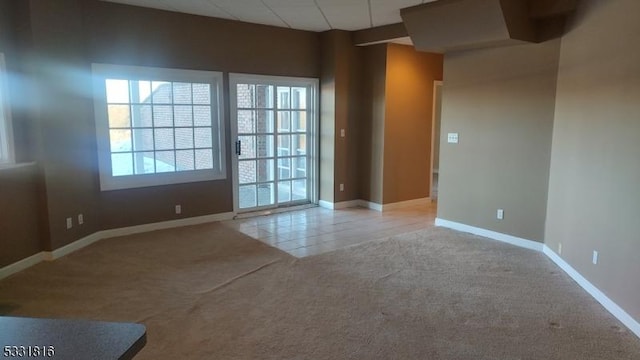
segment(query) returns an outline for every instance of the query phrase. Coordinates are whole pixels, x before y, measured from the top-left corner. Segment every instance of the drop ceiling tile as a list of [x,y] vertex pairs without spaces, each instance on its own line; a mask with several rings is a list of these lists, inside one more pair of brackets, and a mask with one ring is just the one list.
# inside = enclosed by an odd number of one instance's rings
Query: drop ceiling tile
[[371,0],[372,15],[373,21],[373,27],[391,24],[403,22],[400,16],[400,9],[421,4],[423,0],[395,0],[391,1],[387,0]]
[[313,0],[264,0],[265,4],[271,8],[274,12],[278,14],[280,18],[293,28],[298,29],[312,31],[325,31],[331,28],[324,18],[321,12]]
[[103,1],[123,4],[143,7],[152,8],[171,11],[176,11],[176,9],[170,6],[162,0],[101,0]]
[[208,0],[232,16],[241,21],[262,24],[284,27],[289,27],[281,19],[260,0]]
[[197,15],[213,17],[220,18],[232,19],[233,17],[221,9],[217,7],[210,2],[206,0],[183,0],[178,3],[172,6],[178,11]]
[[334,29],[349,30],[358,30],[370,27],[370,22],[368,2],[367,0],[317,0],[318,4]]

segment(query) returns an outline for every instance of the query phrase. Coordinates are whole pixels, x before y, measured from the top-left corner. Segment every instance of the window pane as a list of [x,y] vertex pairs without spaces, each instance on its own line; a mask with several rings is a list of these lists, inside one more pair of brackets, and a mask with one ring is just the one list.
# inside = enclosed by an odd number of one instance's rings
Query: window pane
[[150,174],[155,173],[154,160],[154,152],[142,152],[140,153],[135,153],[133,154],[135,169],[135,174]]
[[132,111],[132,127],[152,127],[153,125],[152,119],[153,119],[152,109],[151,105],[132,105],[131,109]]
[[274,139],[274,135],[258,135],[257,137],[258,153],[258,157],[274,157],[274,145],[273,143]]
[[278,109],[289,109],[290,107],[290,88],[288,87],[279,87],[277,88],[278,98]]
[[210,84],[193,84],[193,104],[200,104],[207,105],[211,104],[211,99]]
[[292,155],[306,155],[306,135],[294,135],[292,136],[293,140],[293,147],[294,153],[293,151]]
[[239,136],[238,139],[241,143],[241,154],[239,155],[239,159],[255,158],[257,154],[256,153],[256,145],[254,136]]
[[262,110],[256,110],[256,133],[270,133],[274,132],[274,115],[272,111]]
[[257,202],[256,185],[245,185],[239,187],[239,208],[249,208],[256,207]]
[[156,161],[155,165],[157,173],[168,172],[175,172],[175,156],[174,151],[155,151]]
[[191,83],[173,83],[173,102],[176,104],[191,104],[192,102]]
[[109,127],[112,128],[123,128],[130,127],[130,109],[128,105],[108,105],[108,109]]
[[273,108],[273,86],[267,85],[256,85],[255,88],[256,93],[255,96],[256,102],[255,107],[260,108]]
[[255,133],[255,112],[251,110],[237,110],[238,134],[249,133]]
[[236,90],[237,94],[237,108],[251,108],[255,107],[254,95],[255,91],[255,85],[245,84],[237,84]]
[[213,154],[211,149],[205,149],[201,150],[197,150],[195,151],[196,163],[196,169],[213,169]]
[[307,181],[305,180],[295,180],[291,183],[293,183],[292,194],[292,200],[303,200],[307,199]]
[[195,155],[193,150],[181,150],[176,152],[176,161],[177,171],[187,171],[195,169]]
[[290,152],[290,142],[291,136],[289,135],[279,135],[278,138],[277,151],[278,149],[278,156],[287,156],[291,155]]
[[155,150],[168,150],[174,148],[174,129],[154,129],[155,143]]
[[131,130],[110,130],[110,146],[111,152],[118,152],[131,151],[132,149],[131,134]]
[[106,79],[106,87],[107,103],[129,103],[129,84],[128,80]]
[[279,178],[282,179],[290,179],[291,177],[291,163],[290,158],[281,158],[279,159],[278,160],[278,166]]
[[307,176],[306,161],[306,157],[297,157],[292,159],[293,170],[294,172],[293,177],[298,178],[303,178]]
[[173,111],[172,106],[168,105],[159,105],[153,106],[153,111],[154,127],[173,127]]
[[257,160],[257,169],[258,175],[257,173],[258,182],[274,181],[274,160]]
[[141,151],[154,150],[153,129],[133,129],[133,149],[136,151]]
[[172,86],[170,82],[156,81],[152,81],[152,96],[154,104],[172,104]]
[[192,117],[193,116],[192,111],[193,107],[189,105],[188,106],[180,105],[175,105],[174,108],[174,119],[176,127],[186,127],[193,126],[193,122]]
[[239,171],[238,173],[239,177],[238,178],[240,184],[252,183],[256,183],[256,161],[252,160],[246,161],[239,161],[238,166]]
[[274,194],[274,183],[270,183],[266,184],[261,184],[257,185],[257,190],[258,206],[264,206],[271,205],[275,203]]
[[287,202],[291,201],[291,182],[289,181],[280,181],[278,184],[278,202],[281,203]]
[[307,107],[306,101],[307,93],[307,89],[305,88],[292,88],[292,94],[291,92],[292,102],[292,108],[295,109],[306,109]]
[[194,147],[193,128],[176,128],[175,131],[175,143],[176,141],[175,148],[178,149],[191,149]]
[[195,138],[195,147],[197,148],[201,148],[212,147],[212,135],[211,128],[195,128],[194,132]]
[[292,122],[292,131],[297,132],[306,132],[307,128],[307,123],[306,119],[307,113],[303,111],[293,111],[291,112]]
[[132,153],[119,153],[117,154],[111,154],[111,158],[112,176],[120,176],[133,175],[133,168]]
[[279,132],[289,132],[291,131],[290,112],[288,111],[279,111],[277,115],[277,119],[278,129]]
[[211,106],[193,106],[194,116],[194,126],[211,126]]
[[151,103],[151,81],[131,81],[131,98],[133,103],[147,104]]

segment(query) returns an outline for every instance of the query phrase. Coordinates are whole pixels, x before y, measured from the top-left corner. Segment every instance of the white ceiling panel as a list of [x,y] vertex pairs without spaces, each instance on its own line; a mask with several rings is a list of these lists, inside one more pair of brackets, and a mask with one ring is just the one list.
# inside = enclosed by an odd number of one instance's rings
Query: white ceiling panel
[[315,0],[264,0],[264,3],[280,16],[280,18],[292,28],[296,29],[312,31],[324,31],[330,28],[322,13],[316,5]]
[[370,24],[369,8],[367,0],[315,0],[330,24],[332,29],[349,30],[357,30],[371,27]]
[[348,30],[352,31],[401,22],[400,9],[437,0],[101,0],[113,2],[214,17],[231,19],[254,23],[312,31],[324,31],[332,29]]
[[240,21],[284,27],[289,27],[286,23],[279,18],[275,13],[260,0],[207,0]]
[[372,12],[373,27],[378,26],[402,22],[400,14],[400,9],[417,5],[422,4],[424,0],[396,0],[392,1],[384,0],[370,0]]

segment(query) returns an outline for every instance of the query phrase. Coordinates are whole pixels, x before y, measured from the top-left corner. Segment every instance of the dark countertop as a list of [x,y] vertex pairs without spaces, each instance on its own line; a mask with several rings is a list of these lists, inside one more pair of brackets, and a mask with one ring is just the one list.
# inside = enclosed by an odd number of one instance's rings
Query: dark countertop
[[19,358],[5,355],[5,346],[24,346],[27,352],[29,346],[42,348],[51,346],[54,350],[54,356],[48,357],[41,355],[37,357],[26,355],[21,358],[59,359],[131,359],[146,345],[146,329],[143,325],[132,323],[120,323],[82,320],[26,318],[16,317],[0,317],[0,358]]

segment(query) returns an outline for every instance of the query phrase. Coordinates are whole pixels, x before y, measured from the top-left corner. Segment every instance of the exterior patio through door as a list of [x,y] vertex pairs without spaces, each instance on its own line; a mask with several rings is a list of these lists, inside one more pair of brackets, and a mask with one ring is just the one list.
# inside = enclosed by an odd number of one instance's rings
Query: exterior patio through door
[[234,162],[234,208],[237,213],[312,203],[316,197],[316,158],[317,80],[250,75],[230,74],[231,114]]

